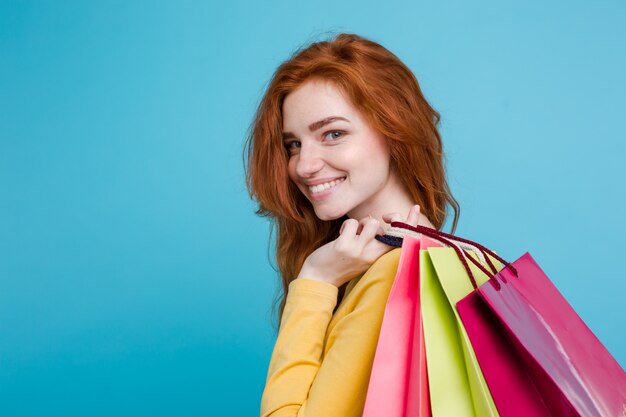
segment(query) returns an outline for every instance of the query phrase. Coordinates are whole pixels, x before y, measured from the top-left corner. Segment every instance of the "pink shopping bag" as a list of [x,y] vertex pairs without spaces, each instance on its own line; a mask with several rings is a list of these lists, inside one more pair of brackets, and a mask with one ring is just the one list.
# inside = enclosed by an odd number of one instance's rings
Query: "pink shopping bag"
[[530,255],[526,253],[512,264],[514,269],[507,268],[499,272],[492,281],[480,287],[478,292],[519,353],[538,389],[544,396],[544,400],[555,416],[621,416],[626,410],[626,373],[568,303]]
[[538,390],[524,363],[520,360],[518,352],[511,344],[508,337],[494,317],[477,292],[473,292],[459,302],[456,306],[473,348],[497,409],[501,417],[553,417],[550,409],[544,401],[545,392]]
[[425,350],[420,310],[419,277],[419,248],[441,245],[426,238],[418,239],[406,235],[403,239],[401,253],[395,278],[386,305],[369,383],[363,415],[365,417],[431,417],[428,387]]

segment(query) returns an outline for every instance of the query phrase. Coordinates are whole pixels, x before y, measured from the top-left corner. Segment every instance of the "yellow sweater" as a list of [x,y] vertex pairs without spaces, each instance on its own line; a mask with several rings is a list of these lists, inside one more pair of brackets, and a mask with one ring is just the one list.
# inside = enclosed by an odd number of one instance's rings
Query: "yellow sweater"
[[370,375],[386,302],[396,273],[401,249],[395,248],[381,256],[362,276],[349,282],[344,296],[334,316],[333,311],[337,302],[338,288],[329,283],[301,278],[291,281],[276,342],[270,362],[266,383],[261,402],[261,417],[297,416],[302,417],[357,417],[362,415]]

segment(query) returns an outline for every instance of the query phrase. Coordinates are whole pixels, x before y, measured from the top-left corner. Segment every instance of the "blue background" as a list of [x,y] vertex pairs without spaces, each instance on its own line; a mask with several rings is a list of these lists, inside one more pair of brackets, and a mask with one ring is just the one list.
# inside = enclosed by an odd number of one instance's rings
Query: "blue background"
[[166,1],[34,2],[0,1],[0,416],[242,416],[257,415],[274,338],[269,311],[278,279],[270,263],[273,245],[268,245],[269,223],[255,216],[243,182],[242,147],[254,110],[274,69],[299,46],[334,32],[354,32],[378,41],[400,57],[414,71],[428,100],[441,113],[450,184],[463,209],[458,234],[479,240],[512,260],[529,250],[598,337],[622,365],[626,364],[624,242],[626,104],[626,4],[622,1],[341,2],[219,2]]

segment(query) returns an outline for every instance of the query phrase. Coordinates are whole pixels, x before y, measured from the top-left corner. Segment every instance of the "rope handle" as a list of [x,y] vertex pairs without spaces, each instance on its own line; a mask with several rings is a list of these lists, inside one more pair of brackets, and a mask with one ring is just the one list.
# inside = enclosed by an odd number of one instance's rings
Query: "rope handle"
[[[489,249],[476,242],[420,225],[414,226],[401,222],[392,222],[391,227],[397,230],[392,230],[393,235],[376,236],[377,240],[395,246],[402,246],[402,239],[396,234],[400,234],[397,229],[403,229],[420,234],[424,235],[447,245],[453,248],[463,265],[469,277],[474,289],[479,288],[467,261],[467,258],[478,267],[481,271],[487,275],[496,289],[500,289],[500,283],[494,278],[497,272],[497,270],[487,255],[487,254],[504,264],[504,268],[508,268],[513,272],[515,276],[518,276],[517,270],[511,264]],[[484,258],[492,271],[488,271],[480,262],[472,257],[467,257],[465,253],[460,247],[462,243],[468,247],[472,247],[472,250],[477,250],[482,253],[482,258]]]
[[[508,262],[494,252],[482,245],[476,242],[457,236],[440,231],[435,229],[431,229],[424,226],[419,226],[419,225],[415,228],[424,229],[429,229],[442,236],[449,238],[474,246],[480,249],[484,254],[488,254],[503,264],[504,264],[504,268],[509,268],[513,272],[516,277],[518,277],[518,273],[515,267],[509,262]],[[494,273],[494,275],[497,271],[487,256],[487,260]],[[406,226],[413,227],[408,225]]]
[[[489,259],[486,257],[484,252],[475,246],[467,243],[455,240],[456,239],[449,238],[449,240],[462,249],[471,251],[476,254],[482,265],[488,264],[494,273],[497,271]],[[419,233],[403,228],[397,227],[393,227],[388,228],[385,234],[391,236],[401,238],[406,235],[414,237],[419,239],[420,235]]]

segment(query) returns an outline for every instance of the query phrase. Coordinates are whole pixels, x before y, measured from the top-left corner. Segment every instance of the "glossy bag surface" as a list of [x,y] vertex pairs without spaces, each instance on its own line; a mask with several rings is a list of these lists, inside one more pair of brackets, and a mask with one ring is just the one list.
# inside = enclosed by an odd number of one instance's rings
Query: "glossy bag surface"
[[507,267],[494,276],[495,283],[490,282],[478,288],[478,293],[487,306],[517,352],[536,388],[553,416],[583,416],[587,417],[620,416],[626,411],[626,373],[586,325],[530,255],[526,253],[512,264],[517,272],[517,276]]
[[499,413],[501,417],[553,417],[552,412],[544,401],[546,391],[538,389],[525,364],[496,317],[477,292],[473,292],[457,303],[457,309],[467,332],[482,371]]
[[436,243],[406,236],[403,241],[397,272],[387,301],[367,393],[363,416],[368,417],[386,416],[391,417],[431,417],[429,399],[424,341],[422,333],[422,326],[419,291],[419,255],[420,249]]

